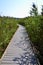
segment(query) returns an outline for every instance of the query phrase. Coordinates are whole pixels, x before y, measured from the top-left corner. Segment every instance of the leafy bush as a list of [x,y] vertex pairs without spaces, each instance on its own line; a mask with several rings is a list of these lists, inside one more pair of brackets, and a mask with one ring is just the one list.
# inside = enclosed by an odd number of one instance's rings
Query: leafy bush
[[3,53],[9,42],[12,36],[15,32],[17,28],[17,20],[13,18],[7,17],[0,17],[0,57],[1,57]]
[[19,24],[24,26],[25,24],[24,18],[22,18],[18,20],[18,22]]
[[25,26],[29,35],[31,40],[34,44],[36,47],[37,45],[37,50],[39,50],[39,55],[38,55],[41,61],[41,63],[43,63],[43,59],[42,61],[43,55],[43,16],[36,16],[34,17],[29,17],[29,18],[25,20]]

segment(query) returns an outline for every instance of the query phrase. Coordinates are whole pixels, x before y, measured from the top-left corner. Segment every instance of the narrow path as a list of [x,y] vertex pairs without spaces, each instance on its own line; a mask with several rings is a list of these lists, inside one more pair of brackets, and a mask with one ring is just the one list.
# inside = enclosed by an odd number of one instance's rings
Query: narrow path
[[28,39],[28,35],[24,27],[20,25],[18,29],[13,37],[6,50],[3,56],[2,57],[1,61],[1,65],[38,65],[38,63],[37,58],[36,58],[34,53],[33,52],[30,42],[29,37]]

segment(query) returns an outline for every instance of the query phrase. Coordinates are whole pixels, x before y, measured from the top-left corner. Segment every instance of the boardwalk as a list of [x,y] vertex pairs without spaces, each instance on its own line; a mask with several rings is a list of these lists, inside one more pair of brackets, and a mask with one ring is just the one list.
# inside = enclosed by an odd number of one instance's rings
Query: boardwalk
[[34,53],[33,52],[30,42],[29,37],[28,39],[28,35],[24,27],[20,25],[18,29],[13,37],[6,50],[3,56],[2,55],[1,64],[0,65],[38,65],[38,62],[36,57]]

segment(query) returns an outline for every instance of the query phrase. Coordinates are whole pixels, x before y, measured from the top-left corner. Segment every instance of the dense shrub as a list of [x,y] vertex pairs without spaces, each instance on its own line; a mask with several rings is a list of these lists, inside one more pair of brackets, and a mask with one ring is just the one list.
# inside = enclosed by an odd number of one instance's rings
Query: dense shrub
[[25,24],[24,18],[22,18],[18,20],[18,22],[19,24],[24,26]]
[[40,59],[42,64],[43,62],[43,58],[42,60],[43,56],[43,16],[37,16],[33,17],[29,17],[29,18],[25,20],[25,26],[29,35],[32,42],[33,42],[34,46],[37,46],[37,50],[39,50],[39,54],[38,56]]
[[0,56],[1,58],[2,54],[7,46],[12,36],[15,32],[17,28],[17,23],[16,19],[7,17],[0,17]]

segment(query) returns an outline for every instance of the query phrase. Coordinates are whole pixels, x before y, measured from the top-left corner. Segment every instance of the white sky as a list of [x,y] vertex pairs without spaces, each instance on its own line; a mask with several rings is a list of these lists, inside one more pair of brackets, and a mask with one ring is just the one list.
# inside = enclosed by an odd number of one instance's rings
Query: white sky
[[43,4],[43,0],[0,0],[0,15],[4,16],[2,15],[6,16],[10,16],[22,18],[30,15],[30,13],[29,15],[32,5],[33,2],[37,5],[39,13],[41,12],[41,7]]

